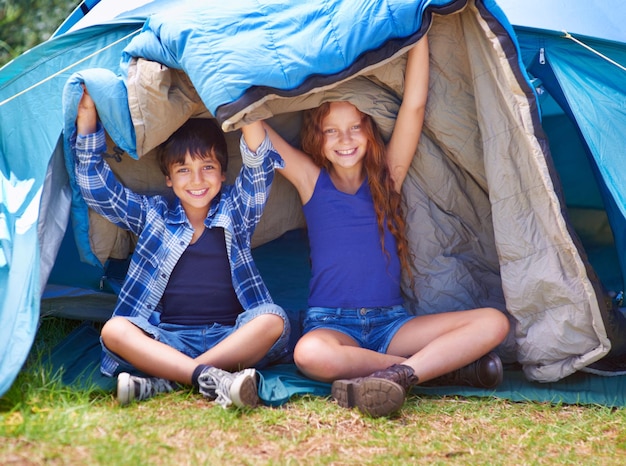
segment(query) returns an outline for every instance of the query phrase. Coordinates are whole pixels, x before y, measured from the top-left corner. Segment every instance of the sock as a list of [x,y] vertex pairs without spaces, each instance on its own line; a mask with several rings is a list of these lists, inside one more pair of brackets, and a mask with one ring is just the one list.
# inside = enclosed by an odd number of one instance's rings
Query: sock
[[212,367],[211,365],[199,364],[194,370],[191,379],[193,387],[197,390],[199,390],[199,383],[198,379],[203,370],[207,368]]

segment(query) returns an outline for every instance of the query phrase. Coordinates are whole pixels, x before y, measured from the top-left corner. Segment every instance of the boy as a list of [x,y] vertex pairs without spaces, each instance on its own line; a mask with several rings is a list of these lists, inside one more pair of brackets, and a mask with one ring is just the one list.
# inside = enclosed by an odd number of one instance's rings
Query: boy
[[228,159],[225,138],[220,128],[210,119],[189,120],[160,147],[159,164],[174,197],[137,195],[119,183],[101,156],[107,147],[93,100],[85,89],[78,106],[75,147],[75,178],[88,206],[115,224],[136,234],[138,240],[113,316],[103,327],[100,338],[103,346],[102,373],[117,377],[117,398],[122,405],[175,389],[178,384],[191,384],[202,394],[223,406],[254,407],[258,402],[256,372],[251,366],[260,367],[281,356],[289,339],[289,321],[283,309],[273,303],[251,256],[250,239],[262,213],[273,178],[274,168],[282,166],[282,160],[267,140],[253,152],[247,148],[242,137],[241,148],[244,165],[233,186],[224,185]]

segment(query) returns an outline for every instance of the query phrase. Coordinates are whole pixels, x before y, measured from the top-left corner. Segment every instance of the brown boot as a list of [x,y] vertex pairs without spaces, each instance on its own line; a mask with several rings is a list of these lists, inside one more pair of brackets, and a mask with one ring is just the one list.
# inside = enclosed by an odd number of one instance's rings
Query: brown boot
[[373,373],[369,376],[360,378],[337,380],[332,384],[331,394],[340,406],[348,408],[356,407],[362,412],[373,417],[387,416],[399,410],[405,401],[406,395],[412,385],[416,384],[418,380],[411,367],[404,365],[393,365],[388,368]]
[[491,389],[496,387],[503,381],[503,370],[502,363],[497,354],[491,352],[486,355],[471,363],[461,368],[425,382],[420,385],[425,386],[467,386],[479,388]]

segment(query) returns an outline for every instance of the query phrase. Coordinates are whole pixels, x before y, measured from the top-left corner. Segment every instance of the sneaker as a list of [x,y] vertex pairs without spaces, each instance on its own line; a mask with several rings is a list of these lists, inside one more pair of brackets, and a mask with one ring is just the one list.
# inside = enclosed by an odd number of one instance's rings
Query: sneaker
[[128,404],[133,401],[140,401],[154,396],[160,393],[167,393],[175,390],[176,384],[165,379],[159,378],[149,378],[134,376],[124,372],[119,374],[117,380],[117,400],[123,406]]
[[486,355],[471,363],[461,368],[425,382],[421,386],[468,386],[477,388],[492,389],[498,386],[503,381],[503,368],[502,363],[497,354],[491,352]]
[[386,369],[374,372],[368,377],[338,380],[334,381],[331,388],[331,395],[340,406],[347,408],[357,407],[362,412],[372,417],[387,416],[399,410],[404,403],[408,391],[418,381],[412,368],[408,366],[396,364]]
[[255,369],[246,369],[242,371],[231,373],[215,367],[208,367],[203,370],[198,378],[200,393],[208,399],[214,400],[224,408],[228,408],[232,404],[239,408],[246,407],[256,407],[259,402]]

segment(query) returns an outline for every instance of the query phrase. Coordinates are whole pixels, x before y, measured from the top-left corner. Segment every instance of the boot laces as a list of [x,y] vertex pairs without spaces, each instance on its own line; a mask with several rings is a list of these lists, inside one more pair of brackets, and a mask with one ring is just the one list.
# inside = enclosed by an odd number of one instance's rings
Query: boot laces
[[400,364],[395,364],[383,370],[374,372],[370,377],[383,378],[397,383],[406,389],[417,383],[417,379],[412,368],[408,366]]

